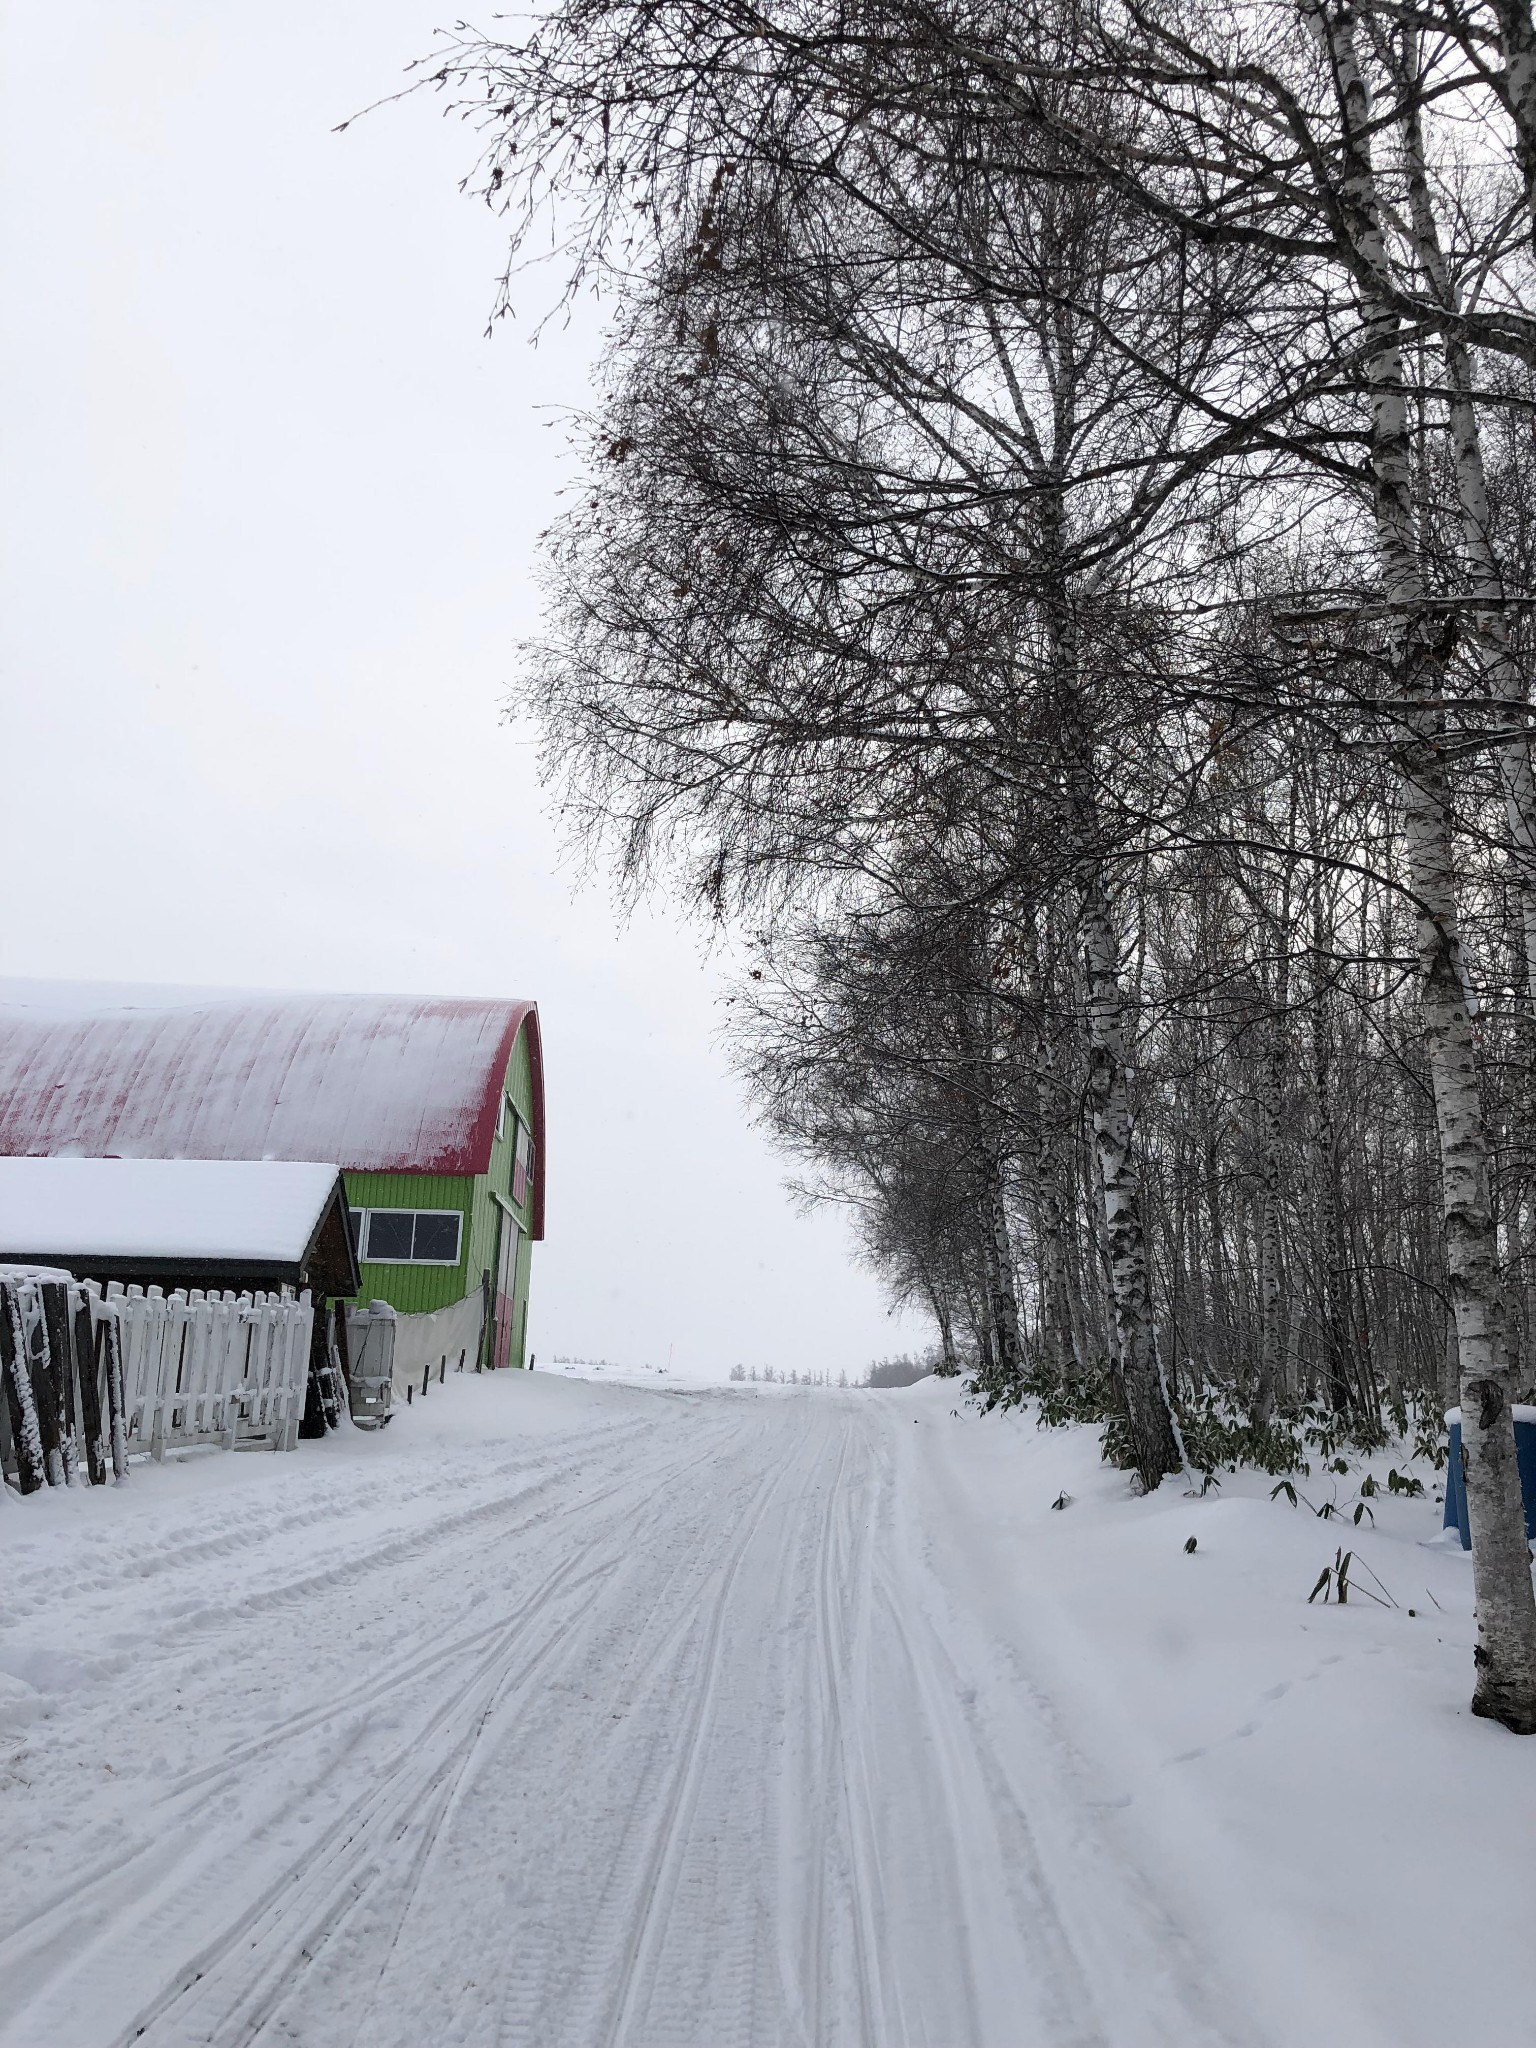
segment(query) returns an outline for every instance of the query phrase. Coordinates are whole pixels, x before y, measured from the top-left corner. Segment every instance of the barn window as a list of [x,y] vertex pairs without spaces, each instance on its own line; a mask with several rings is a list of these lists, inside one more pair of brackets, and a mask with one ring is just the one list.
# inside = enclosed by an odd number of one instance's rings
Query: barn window
[[420,1262],[457,1264],[459,1258],[460,1218],[458,1212],[417,1212],[414,1219],[413,1260]]
[[531,1131],[519,1116],[517,1124],[511,1186],[512,1200],[520,1207],[528,1200],[528,1184],[533,1172],[534,1154],[534,1143]]
[[366,1216],[362,1256],[372,1263],[416,1263],[454,1265],[459,1263],[462,1217],[459,1211],[370,1210]]

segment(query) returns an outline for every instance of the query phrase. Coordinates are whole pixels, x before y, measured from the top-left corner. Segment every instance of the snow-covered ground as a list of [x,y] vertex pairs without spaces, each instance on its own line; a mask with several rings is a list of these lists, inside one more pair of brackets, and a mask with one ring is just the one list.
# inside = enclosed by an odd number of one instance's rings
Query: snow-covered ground
[[1536,1746],[1470,1719],[1470,1573],[1428,1503],[1375,1499],[1378,1527],[1348,1537],[1399,1605],[1306,1605],[1339,1531],[1244,1480],[1197,1501],[1170,1485],[1143,1502],[1100,1465],[1091,1435],[967,1413],[951,1382],[887,1392],[738,1387],[682,1390],[515,1374],[451,1380],[377,1437],[348,1432],[285,1457],[216,1455],[133,1475],[125,1487],[0,1505],[0,2043],[6,2048],[275,2043],[317,2048],[1068,2048],[1525,2043],[1536,2028]]

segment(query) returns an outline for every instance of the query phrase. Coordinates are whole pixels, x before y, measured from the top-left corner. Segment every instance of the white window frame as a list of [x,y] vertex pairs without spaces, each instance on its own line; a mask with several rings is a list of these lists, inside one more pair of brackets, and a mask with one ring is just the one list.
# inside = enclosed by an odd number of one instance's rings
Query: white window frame
[[[463,1261],[464,1239],[464,1216],[461,1210],[424,1210],[382,1206],[377,1210],[372,1208],[352,1210],[352,1214],[358,1221],[358,1263],[395,1266],[420,1266],[446,1269],[459,1267]],[[457,1222],[457,1253],[452,1259],[385,1258],[373,1256],[368,1248],[368,1235],[372,1217],[376,1213],[392,1215],[431,1216],[452,1216]]]
[[532,1128],[513,1104],[514,1125],[509,1170],[509,1194],[515,1189],[522,1145],[526,1134],[527,1158],[525,1164],[523,1206],[528,1206],[532,1200],[536,1151]]

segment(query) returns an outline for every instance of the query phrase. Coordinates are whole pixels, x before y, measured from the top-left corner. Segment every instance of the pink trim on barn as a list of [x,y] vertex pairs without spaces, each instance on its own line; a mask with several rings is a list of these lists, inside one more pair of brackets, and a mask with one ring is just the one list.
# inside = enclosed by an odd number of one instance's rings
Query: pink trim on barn
[[0,1003],[0,1155],[224,1159],[334,1160],[358,1170],[473,1175],[488,1170],[505,1077],[519,1030],[527,1026],[535,1144],[532,1237],[544,1232],[544,1107],[541,1039],[536,1005],[514,1000],[443,1000],[402,996],[284,996],[203,1000],[164,1009],[104,1001],[93,1007]]

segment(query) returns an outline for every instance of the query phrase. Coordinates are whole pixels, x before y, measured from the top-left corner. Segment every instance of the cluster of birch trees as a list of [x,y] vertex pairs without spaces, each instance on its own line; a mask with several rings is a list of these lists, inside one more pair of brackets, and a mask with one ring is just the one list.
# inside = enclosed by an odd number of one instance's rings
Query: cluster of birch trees
[[610,847],[628,880],[679,879],[748,946],[736,1042],[771,1125],[805,1160],[809,1185],[857,1204],[871,1256],[1001,1399],[1027,1388],[1102,1414],[1146,1487],[1179,1468],[1178,1410],[1205,1395],[1257,1433],[1314,1402],[1367,1442],[1392,1418],[1460,1402],[1479,1609],[1476,1710],[1536,1729],[1536,1632],[1510,1404],[1536,1376],[1536,1193],[1529,1140],[1536,999],[1536,806],[1529,737],[1536,378],[1536,29],[1522,0],[558,0],[522,42],[450,39],[430,72],[481,135],[480,189],[510,216],[515,266],[550,236],[571,288],[605,290],[612,316],[579,494],[548,539],[548,628],[525,682],[574,829]]

